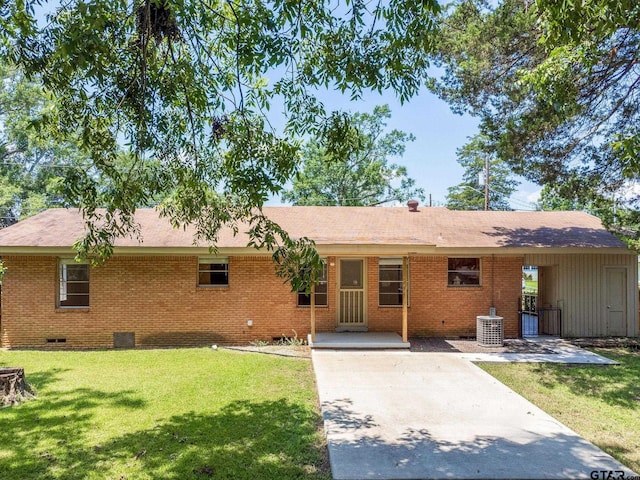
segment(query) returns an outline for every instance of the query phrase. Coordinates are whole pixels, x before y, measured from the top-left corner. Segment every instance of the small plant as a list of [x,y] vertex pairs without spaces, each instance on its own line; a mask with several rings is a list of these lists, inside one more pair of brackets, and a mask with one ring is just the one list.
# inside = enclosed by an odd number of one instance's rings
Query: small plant
[[298,347],[306,345],[306,340],[298,338],[296,331],[292,329],[293,337],[288,337],[284,334],[282,334],[282,339],[277,343],[287,346]]
[[254,340],[250,342],[250,346],[258,347],[262,347],[270,345],[269,344],[269,342],[264,340]]

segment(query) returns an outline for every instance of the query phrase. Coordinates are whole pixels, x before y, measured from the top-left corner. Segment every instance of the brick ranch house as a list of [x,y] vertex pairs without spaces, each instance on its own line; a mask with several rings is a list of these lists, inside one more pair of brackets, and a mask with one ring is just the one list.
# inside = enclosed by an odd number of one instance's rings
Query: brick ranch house
[[0,254],[7,270],[2,284],[0,337],[2,347],[39,347],[94,348],[125,346],[168,346],[220,344],[245,344],[253,340],[295,335],[305,337],[314,326],[314,331],[388,331],[410,336],[458,337],[476,336],[476,315],[487,315],[491,306],[504,318],[504,337],[519,336],[519,307],[522,290],[523,266],[538,266],[540,304],[562,309],[562,336],[638,336],[637,255],[604,229],[597,218],[581,212],[492,212],[450,211],[445,208],[365,207],[266,207],[263,212],[295,237],[306,236],[314,239],[326,266],[322,281],[316,284],[313,309],[309,295],[295,293],[275,275],[270,253],[248,248],[246,235],[221,231],[216,255],[210,253],[207,245],[194,245],[192,232],[174,229],[151,208],[136,212],[142,239],[118,238],[112,258],[98,268],[74,262],[72,244],[84,233],[81,215],[75,210],[51,209],[0,231]]

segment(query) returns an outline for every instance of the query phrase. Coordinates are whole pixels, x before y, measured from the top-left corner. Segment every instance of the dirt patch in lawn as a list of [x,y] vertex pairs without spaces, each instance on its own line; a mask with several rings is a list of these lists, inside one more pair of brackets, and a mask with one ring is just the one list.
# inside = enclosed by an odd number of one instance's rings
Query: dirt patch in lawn
[[229,350],[233,350],[243,352],[259,353],[291,357],[295,357],[310,358],[311,354],[311,350],[309,346],[270,345],[260,346],[246,345],[248,346],[233,346],[223,347]]

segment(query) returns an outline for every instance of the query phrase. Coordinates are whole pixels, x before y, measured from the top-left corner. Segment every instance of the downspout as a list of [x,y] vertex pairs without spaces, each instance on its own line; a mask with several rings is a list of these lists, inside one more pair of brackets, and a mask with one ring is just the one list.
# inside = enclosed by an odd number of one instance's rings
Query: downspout
[[494,296],[495,278],[495,254],[492,254],[492,261],[491,282],[491,305],[492,311],[495,311],[495,300]]
[[311,332],[310,339],[312,344],[315,344],[316,331],[315,304],[315,283],[313,283],[311,287],[311,291],[310,298],[311,301],[310,306],[310,322]]
[[408,277],[408,267],[407,269],[408,261],[408,257],[403,255],[402,274],[402,341],[407,344],[408,340]]

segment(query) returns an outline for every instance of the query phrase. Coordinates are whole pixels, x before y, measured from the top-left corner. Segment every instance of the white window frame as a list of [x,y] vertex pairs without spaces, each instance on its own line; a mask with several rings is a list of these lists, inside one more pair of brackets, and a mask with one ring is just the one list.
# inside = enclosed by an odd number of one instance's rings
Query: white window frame
[[[323,265],[323,273],[316,283],[316,289],[318,285],[326,285],[326,290],[323,294],[316,291],[315,296],[315,307],[328,307],[328,297],[329,293],[328,286],[328,269],[326,259],[322,259]],[[309,297],[310,299],[310,294],[306,294],[305,292],[297,292],[296,298],[298,307],[306,308],[310,308],[310,303],[308,304],[301,303],[301,298]],[[324,295],[326,299],[326,303],[318,303],[318,295]]]
[[[213,288],[228,287],[229,285],[229,257],[199,257],[198,260],[197,279],[197,283],[198,287],[202,287],[206,288],[213,287]],[[226,272],[227,282],[223,284],[200,283],[200,273],[204,272]],[[226,265],[226,270],[201,270],[200,266],[204,264],[209,264]]]
[[[403,258],[401,257],[391,257],[389,258],[378,258],[378,306],[384,308],[390,307],[391,308],[403,307],[403,303],[397,304],[384,304],[380,302],[381,298],[381,294],[380,285],[383,281],[380,274],[382,266],[389,266],[400,267],[401,277],[400,281],[391,281],[394,283],[398,283],[401,291],[403,286],[402,274]],[[407,259],[407,306],[410,306],[410,268],[409,259]],[[403,296],[404,292],[402,292]]]
[[[57,301],[57,308],[64,309],[85,309],[90,307],[90,291],[91,277],[90,268],[88,262],[79,262],[71,258],[60,258],[58,262]],[[87,280],[77,281],[69,281],[67,273],[67,265],[85,265],[87,268]],[[89,285],[89,292],[85,294],[69,294],[67,286],[68,283],[81,283]],[[87,300],[86,305],[62,305],[62,302],[66,301],[70,295],[78,296],[84,296]]]

